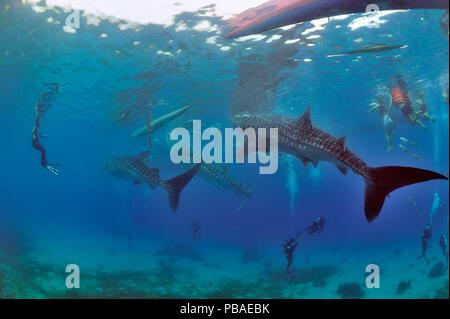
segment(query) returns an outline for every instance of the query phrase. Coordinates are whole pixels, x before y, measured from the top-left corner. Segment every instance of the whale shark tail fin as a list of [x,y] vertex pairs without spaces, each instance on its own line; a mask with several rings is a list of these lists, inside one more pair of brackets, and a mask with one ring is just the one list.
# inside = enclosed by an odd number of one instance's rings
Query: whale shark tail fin
[[191,180],[196,174],[200,168],[201,164],[199,164],[187,172],[169,180],[165,182],[167,183],[166,189],[169,201],[171,208],[174,212],[177,210],[179,204],[179,200],[181,192],[184,188]]
[[442,179],[447,180],[449,179],[445,176],[435,172],[411,167],[391,166],[386,166],[382,167],[378,167],[370,168],[370,180],[366,180],[364,200],[365,200],[365,212],[366,218],[370,223],[377,218],[385,201],[385,198],[393,191],[399,188],[409,185],[437,179]]

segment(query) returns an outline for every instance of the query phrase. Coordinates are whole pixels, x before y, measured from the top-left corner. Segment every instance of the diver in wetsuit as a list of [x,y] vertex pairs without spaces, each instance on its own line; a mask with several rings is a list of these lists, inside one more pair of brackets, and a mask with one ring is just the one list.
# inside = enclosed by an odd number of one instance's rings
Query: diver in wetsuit
[[427,264],[430,262],[427,258],[426,256],[426,252],[428,247],[429,242],[432,236],[431,229],[431,225],[429,224],[428,223],[423,231],[423,233],[421,238],[422,240],[422,254],[417,258],[419,259],[423,257]]
[[293,238],[284,241],[282,245],[283,251],[283,252],[286,256],[288,263],[286,269],[286,273],[290,274],[289,273],[289,270],[293,262],[293,254],[295,250],[298,245],[297,241]]
[[50,106],[54,96],[58,92],[58,87],[57,83],[46,83],[47,91],[40,94],[40,99],[36,105],[35,108],[36,115],[35,124],[32,130],[32,147],[41,152],[41,166],[45,167],[51,172],[56,175],[60,172],[54,166],[59,164],[51,164],[47,162],[46,152],[44,148],[40,143],[40,138],[45,136],[40,135],[39,131],[41,123],[42,116],[45,111],[47,111]]
[[391,93],[389,105],[388,110],[388,114],[390,114],[393,105],[400,110],[403,115],[407,118],[412,125],[419,124],[422,128],[426,129],[426,126],[419,120],[417,115],[414,109],[411,104],[411,101],[409,97],[408,90],[406,83],[398,74],[396,78],[395,84],[391,85]]
[[200,224],[199,222],[195,222],[192,226],[193,234],[193,238],[194,242],[196,240],[200,240]]
[[444,257],[444,258],[448,258],[449,254],[448,249],[448,239],[446,234],[445,233],[441,233],[440,239],[439,243],[443,253]]
[[326,222],[325,218],[321,217],[319,217],[314,220],[313,220],[312,224],[304,229],[297,233],[296,237],[298,238],[303,232],[307,231],[309,235],[317,232],[319,233],[323,231]]

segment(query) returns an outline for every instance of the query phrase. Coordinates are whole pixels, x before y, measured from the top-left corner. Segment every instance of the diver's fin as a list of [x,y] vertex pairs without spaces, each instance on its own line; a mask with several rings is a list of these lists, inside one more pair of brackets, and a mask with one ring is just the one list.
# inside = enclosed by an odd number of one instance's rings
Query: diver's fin
[[137,159],[141,161],[145,161],[143,162],[147,161],[150,156],[151,152],[150,151],[147,151],[143,152],[136,156],[136,160]]
[[346,175],[348,171],[348,168],[344,166],[336,166],[343,175]]
[[199,164],[193,168],[185,173],[167,181],[167,185],[166,189],[171,207],[174,212],[178,209],[180,194],[183,189],[191,180],[196,174],[200,168],[201,164]]
[[376,219],[380,212],[385,200],[385,197],[395,190],[402,187],[413,184],[436,179],[442,179],[447,180],[449,179],[445,176],[435,172],[411,167],[391,166],[385,166],[383,167],[379,167],[369,168],[370,172],[370,180],[366,180],[365,191],[365,213],[366,219],[370,222]]
[[311,118],[310,110],[310,106],[309,105],[307,109],[305,112],[295,123],[296,126],[303,129],[311,129],[313,128]]

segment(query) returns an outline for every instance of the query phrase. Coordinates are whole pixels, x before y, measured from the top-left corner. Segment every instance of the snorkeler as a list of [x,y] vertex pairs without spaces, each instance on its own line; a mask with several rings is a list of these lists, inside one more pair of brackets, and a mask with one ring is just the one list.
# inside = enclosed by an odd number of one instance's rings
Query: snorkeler
[[319,233],[323,231],[326,222],[325,218],[321,217],[319,217],[314,220],[313,220],[312,224],[304,229],[297,233],[296,237],[298,238],[303,232],[307,231],[309,235],[317,232]]
[[286,269],[286,273],[290,274],[289,273],[289,270],[293,262],[293,254],[295,250],[298,245],[297,241],[293,238],[284,241],[282,245],[283,251],[286,256],[288,263]]
[[195,222],[195,224],[194,222],[192,226],[193,234],[193,238],[194,242],[196,239],[197,241],[200,240],[200,224],[199,222]]
[[430,121],[435,122],[435,118],[430,115],[428,109],[424,94],[422,90],[418,95],[414,102],[417,104],[417,111],[415,112],[418,118],[420,118],[426,121],[428,120],[432,120]]
[[404,80],[397,74],[395,84],[391,84],[391,93],[389,105],[388,110],[389,115],[393,105],[394,106],[399,109],[403,115],[407,118],[412,125],[419,124],[422,128],[426,129],[426,126],[419,120],[417,115],[414,110],[414,109],[411,105],[411,101],[409,97],[408,90],[407,86]]
[[444,258],[448,258],[449,253],[448,250],[448,240],[447,236],[444,232],[442,233],[441,234],[439,243],[443,253],[444,257]]
[[47,91],[40,94],[40,98],[41,97],[35,107],[36,117],[34,126],[32,130],[32,147],[41,152],[41,166],[45,167],[51,172],[56,175],[60,172],[53,166],[57,166],[59,164],[51,164],[47,162],[46,152],[44,148],[40,143],[39,139],[46,136],[40,135],[39,130],[41,124],[42,114],[47,111],[50,106],[51,101],[58,90],[58,86],[57,83],[46,83]]
[[422,240],[422,254],[417,258],[419,259],[423,257],[427,264],[430,262],[426,256],[426,252],[428,247],[429,241],[430,240],[432,236],[431,229],[431,225],[429,224],[428,223],[423,231],[423,233],[421,238]]
[[444,90],[443,88],[443,96],[446,103],[449,104],[449,88],[445,88]]
[[369,112],[377,111],[379,115],[381,115],[383,119],[383,126],[388,147],[387,152],[392,152],[393,150],[392,137],[392,133],[395,127],[395,124],[392,119],[389,112],[386,104],[383,100],[381,96],[376,96],[375,101],[370,104],[371,108]]

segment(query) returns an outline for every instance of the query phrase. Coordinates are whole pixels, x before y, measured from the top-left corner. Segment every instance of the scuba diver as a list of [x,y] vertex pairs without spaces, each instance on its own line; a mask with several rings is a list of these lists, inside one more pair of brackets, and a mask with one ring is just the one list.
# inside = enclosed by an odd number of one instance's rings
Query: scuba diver
[[291,239],[283,241],[282,248],[283,248],[283,252],[286,256],[288,263],[286,269],[286,273],[290,274],[289,273],[289,270],[293,262],[293,254],[295,250],[298,245],[297,241],[293,238],[291,238]]
[[392,139],[392,133],[395,127],[395,124],[392,119],[389,112],[386,104],[383,100],[381,96],[376,96],[375,101],[370,104],[371,108],[368,113],[374,112],[372,111],[377,111],[380,116],[382,116],[383,120],[383,126],[385,134],[385,136],[388,146],[387,152],[392,152],[393,150]]
[[429,224],[428,223],[423,231],[423,233],[421,238],[422,240],[422,254],[417,258],[419,259],[423,257],[427,264],[430,262],[426,256],[426,252],[428,247],[429,241],[430,240],[432,236],[431,229],[431,225]]
[[394,106],[399,109],[404,116],[409,120],[410,124],[414,125],[417,124],[421,126],[422,128],[426,129],[426,126],[419,120],[417,115],[414,109],[411,105],[411,101],[409,97],[408,89],[405,81],[397,74],[395,83],[391,83],[391,93],[389,105],[388,110],[389,115],[393,105]]
[[40,143],[40,137],[46,137],[41,135],[39,131],[41,123],[42,116],[44,112],[48,110],[55,95],[58,91],[58,83],[46,83],[47,91],[40,94],[40,99],[35,106],[36,117],[35,120],[35,124],[32,130],[32,147],[41,152],[41,166],[46,167],[52,174],[58,175],[59,171],[53,166],[57,166],[59,164],[52,164],[48,163],[46,155],[46,151]]
[[289,270],[293,262],[293,254],[295,250],[298,245],[297,241],[293,238],[291,238],[291,239],[283,241],[283,243],[281,247],[283,248],[283,252],[286,256],[288,263],[286,269],[286,273],[290,275]]
[[444,232],[442,233],[441,234],[439,243],[443,253],[444,257],[444,258],[448,258],[449,253],[448,250],[448,240],[447,236]]
[[199,222],[195,222],[195,224],[194,222],[192,226],[193,234],[193,238],[194,242],[196,240],[200,240],[200,224]]
[[326,222],[325,218],[321,217],[319,217],[315,219],[312,224],[304,229],[297,233],[296,237],[298,238],[303,232],[307,231],[309,235],[317,232],[319,233],[323,231]]
[[435,122],[435,118],[433,117],[429,114],[427,105],[425,99],[423,91],[422,91],[418,94],[418,96],[415,100],[416,105],[417,103],[417,111],[415,112],[418,118],[422,119],[426,121],[431,120],[429,121]]

